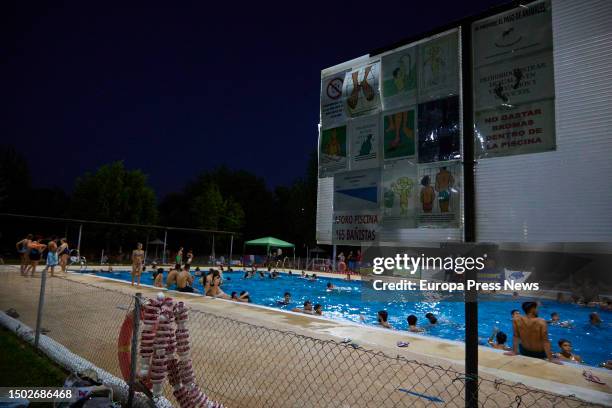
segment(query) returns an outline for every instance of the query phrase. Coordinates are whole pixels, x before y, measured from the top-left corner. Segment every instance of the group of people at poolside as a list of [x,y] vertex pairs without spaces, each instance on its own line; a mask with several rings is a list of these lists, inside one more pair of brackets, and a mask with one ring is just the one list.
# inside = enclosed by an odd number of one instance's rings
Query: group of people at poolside
[[66,238],[57,238],[43,239],[40,237],[34,237],[33,234],[29,234],[24,238],[16,243],[16,248],[20,258],[20,271],[22,276],[34,276],[37,270],[37,267],[43,259],[47,262],[44,271],[50,271],[50,276],[55,276],[55,267],[59,266],[62,272],[65,274],[70,255],[70,250]]
[[[557,343],[559,348],[559,352],[553,353],[548,335],[548,326],[552,325],[564,328],[572,328],[571,322],[561,321],[558,312],[551,313],[551,320],[544,320],[538,316],[538,303],[529,301],[522,304],[523,314],[517,309],[511,311],[513,330],[513,347],[508,347],[507,342],[507,334],[495,328],[486,343],[496,349],[505,351],[507,355],[521,355],[534,358],[543,359],[559,364],[563,361],[582,363],[582,358],[573,352],[571,341],[564,338],[559,339]],[[418,318],[414,315],[408,315],[407,320],[409,332],[418,333],[424,332],[427,328],[417,326]],[[385,328],[392,328],[388,321],[388,314],[387,310],[380,310],[377,317],[379,325]],[[589,316],[589,324],[594,327],[600,327],[603,321],[597,312],[592,312]],[[425,317],[430,327],[438,324],[438,318],[432,313],[427,313]]]

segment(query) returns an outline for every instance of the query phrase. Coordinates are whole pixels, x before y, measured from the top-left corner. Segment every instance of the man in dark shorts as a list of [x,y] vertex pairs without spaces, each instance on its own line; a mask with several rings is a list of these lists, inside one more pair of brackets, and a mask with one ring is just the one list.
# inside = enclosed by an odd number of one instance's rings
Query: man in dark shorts
[[545,320],[538,317],[537,302],[523,302],[522,307],[525,314],[514,317],[513,321],[513,351],[508,353],[511,355],[521,355],[534,358],[542,359],[546,359],[551,362],[555,362],[552,355],[550,342],[548,338],[547,325]]

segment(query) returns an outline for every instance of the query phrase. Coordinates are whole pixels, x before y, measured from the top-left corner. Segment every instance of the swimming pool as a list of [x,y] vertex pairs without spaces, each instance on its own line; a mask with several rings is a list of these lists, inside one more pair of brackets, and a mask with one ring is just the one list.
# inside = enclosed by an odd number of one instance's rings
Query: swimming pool
[[[371,325],[376,325],[376,315],[379,310],[388,310],[389,322],[396,330],[407,330],[406,316],[413,314],[419,318],[418,325],[426,329],[426,334],[445,339],[463,341],[465,332],[464,323],[464,303],[449,301],[430,301],[426,299],[419,301],[406,302],[399,300],[364,301],[362,297],[365,286],[364,282],[321,277],[314,282],[303,279],[296,275],[281,274],[277,279],[255,277],[244,280],[243,272],[238,271],[224,274],[223,291],[229,295],[234,291],[239,293],[243,290],[249,291],[252,303],[285,310],[302,306],[305,300],[311,300],[313,304],[320,303],[324,306],[324,316],[339,320],[349,321]],[[550,300],[542,300],[539,312],[541,317],[549,319],[552,312],[558,312],[562,321],[572,321],[575,327],[567,329],[556,326],[548,326],[553,351],[558,351],[557,341],[562,338],[572,341],[575,354],[580,355],[586,364],[597,366],[603,361],[612,359],[612,312],[598,311],[603,321],[601,327],[595,327],[588,324],[588,315],[595,310],[570,304],[563,304]],[[512,340],[512,326],[509,312],[513,309],[521,309],[521,303],[527,299],[511,299],[499,297],[495,300],[479,302],[479,335],[485,344],[495,326],[507,334],[509,346]],[[132,280],[129,272],[94,272],[95,275],[128,281]],[[435,325],[428,325],[424,315],[429,312],[433,313],[438,317],[439,323]],[[291,305],[279,305],[277,301],[282,299],[284,292],[291,292],[292,300]],[[153,279],[150,273],[144,272],[140,283],[152,285]],[[194,287],[201,292],[203,288],[200,277],[195,280]],[[327,282],[332,282],[337,289],[331,292],[326,291]],[[164,272],[164,281],[168,274]]]

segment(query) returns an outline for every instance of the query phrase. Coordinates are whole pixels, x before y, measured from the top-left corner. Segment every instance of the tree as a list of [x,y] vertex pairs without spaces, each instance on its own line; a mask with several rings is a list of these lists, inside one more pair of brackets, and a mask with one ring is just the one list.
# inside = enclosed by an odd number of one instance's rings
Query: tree
[[29,169],[25,157],[16,151],[14,147],[5,145],[0,145],[0,212],[10,212],[23,213],[22,207],[27,200],[27,194],[31,187],[31,182]]
[[92,220],[141,224],[151,224],[157,222],[157,212],[155,194],[152,188],[147,185],[146,176],[139,170],[127,170],[122,162],[120,161],[101,166],[94,174],[88,173],[77,180],[71,203],[71,215],[76,218],[80,218]]

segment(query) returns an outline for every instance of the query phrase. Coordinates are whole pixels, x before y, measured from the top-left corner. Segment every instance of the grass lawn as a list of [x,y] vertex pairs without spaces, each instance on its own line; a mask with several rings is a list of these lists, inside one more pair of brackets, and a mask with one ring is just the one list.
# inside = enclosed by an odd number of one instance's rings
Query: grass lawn
[[25,342],[20,339],[13,333],[0,326],[0,386],[5,387],[59,387],[63,386],[64,381],[68,375],[66,371],[57,365],[41,353],[37,352],[30,344]]

